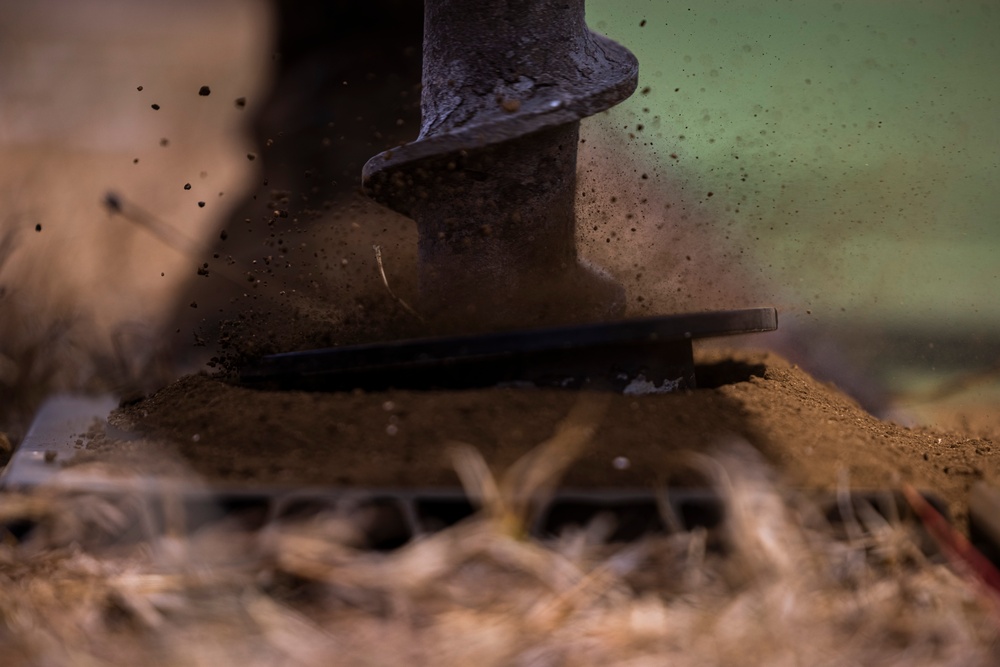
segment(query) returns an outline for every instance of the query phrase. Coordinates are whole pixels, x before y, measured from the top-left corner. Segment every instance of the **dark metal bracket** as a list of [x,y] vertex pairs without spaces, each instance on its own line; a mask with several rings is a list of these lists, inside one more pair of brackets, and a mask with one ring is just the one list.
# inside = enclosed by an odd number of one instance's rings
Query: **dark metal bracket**
[[472,388],[508,383],[530,383],[544,387],[590,388],[643,393],[696,387],[692,340],[709,337],[769,331],[777,328],[777,314],[774,308],[754,308],[741,310],[675,315],[615,322],[478,335],[399,341],[279,354],[263,358],[259,363],[241,370],[241,383],[262,388],[314,390]]

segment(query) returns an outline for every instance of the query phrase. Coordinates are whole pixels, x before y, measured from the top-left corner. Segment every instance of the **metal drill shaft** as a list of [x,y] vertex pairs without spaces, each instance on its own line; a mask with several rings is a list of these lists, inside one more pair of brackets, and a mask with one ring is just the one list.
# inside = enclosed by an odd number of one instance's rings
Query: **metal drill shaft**
[[421,133],[416,141],[373,157],[364,167],[364,186],[372,198],[414,219],[418,225],[420,310],[466,330],[602,319],[620,316],[624,308],[623,288],[608,277],[579,263],[575,240],[576,161],[580,119],[604,110],[628,97],[636,88],[638,65],[634,56],[622,46],[589,30],[584,22],[584,0],[426,0]]

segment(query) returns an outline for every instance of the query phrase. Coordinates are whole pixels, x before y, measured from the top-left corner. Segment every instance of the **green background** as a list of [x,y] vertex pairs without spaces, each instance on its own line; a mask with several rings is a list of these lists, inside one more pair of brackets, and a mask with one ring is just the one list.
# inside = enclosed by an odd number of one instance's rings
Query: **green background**
[[696,3],[607,0],[588,2],[588,25],[629,47],[640,60],[640,88],[649,87],[648,95],[635,95],[612,112],[619,120],[647,119],[648,158],[663,164],[661,178],[681,180],[717,193],[706,205],[719,225],[733,228],[748,252],[746,262],[764,262],[776,291],[772,298],[798,312],[808,309],[818,322],[838,325],[847,318],[855,326],[934,331],[996,331],[1000,325],[1000,60],[1000,3],[870,0],[862,2],[738,2],[703,0]]

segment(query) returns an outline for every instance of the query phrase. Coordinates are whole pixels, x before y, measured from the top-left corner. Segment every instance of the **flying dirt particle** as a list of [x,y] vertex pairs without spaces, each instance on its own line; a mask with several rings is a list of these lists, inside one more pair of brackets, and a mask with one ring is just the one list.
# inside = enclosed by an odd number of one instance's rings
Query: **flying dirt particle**
[[235,107],[238,109],[244,109],[246,105],[246,97],[238,97],[234,102]]
[[647,22],[645,19],[644,19],[640,21],[639,26],[644,28]]
[[203,201],[199,201],[198,203],[198,207],[200,208],[204,208],[205,206],[205,202]]
[[712,197],[714,194],[714,192],[708,192],[707,195],[707,197]]
[[220,233],[220,239],[223,241],[227,240],[228,236],[228,234],[226,230],[222,230]]
[[42,229],[42,227],[40,223],[35,225],[35,230],[36,232],[40,232]]
[[141,91],[140,92],[143,90],[143,86],[142,85],[138,85],[140,86],[137,86],[137,91]]
[[253,153],[248,153],[247,155],[247,159],[250,161],[252,161],[256,159],[256,155]]
[[139,158],[134,158],[133,160],[133,164],[137,164],[139,162]]
[[160,147],[165,147],[169,145],[169,139],[165,138],[161,138],[159,142]]
[[184,190],[191,190],[192,187],[190,183],[185,183],[183,187]]
[[192,308],[194,309],[198,308],[198,305],[196,301],[192,301],[189,305],[191,309]]
[[647,86],[640,91],[641,96],[642,95],[648,95],[651,91],[651,87]]
[[103,200],[104,205],[113,213],[120,213],[122,210],[122,204],[121,200],[115,192],[107,192]]
[[198,92],[199,96],[209,96],[211,92],[210,87],[208,86],[201,86]]
[[57,459],[58,453],[54,450],[46,450],[44,454],[44,459],[45,463],[52,463]]
[[160,105],[155,103],[151,105],[151,108],[154,110],[160,110]]

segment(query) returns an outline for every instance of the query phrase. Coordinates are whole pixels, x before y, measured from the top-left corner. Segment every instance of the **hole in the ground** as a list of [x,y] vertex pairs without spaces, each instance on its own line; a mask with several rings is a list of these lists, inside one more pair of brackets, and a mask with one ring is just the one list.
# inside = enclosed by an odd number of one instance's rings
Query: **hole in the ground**
[[555,500],[543,517],[539,529],[543,536],[555,536],[572,527],[582,528],[586,526],[599,515],[610,515],[614,521],[614,529],[607,541],[616,543],[635,541],[646,535],[665,532],[665,527],[654,499],[619,502],[588,502],[580,500],[568,501]]
[[418,498],[415,502],[415,509],[418,521],[424,531],[433,532],[449,527],[471,516],[476,510],[467,499],[462,498],[448,499]]

